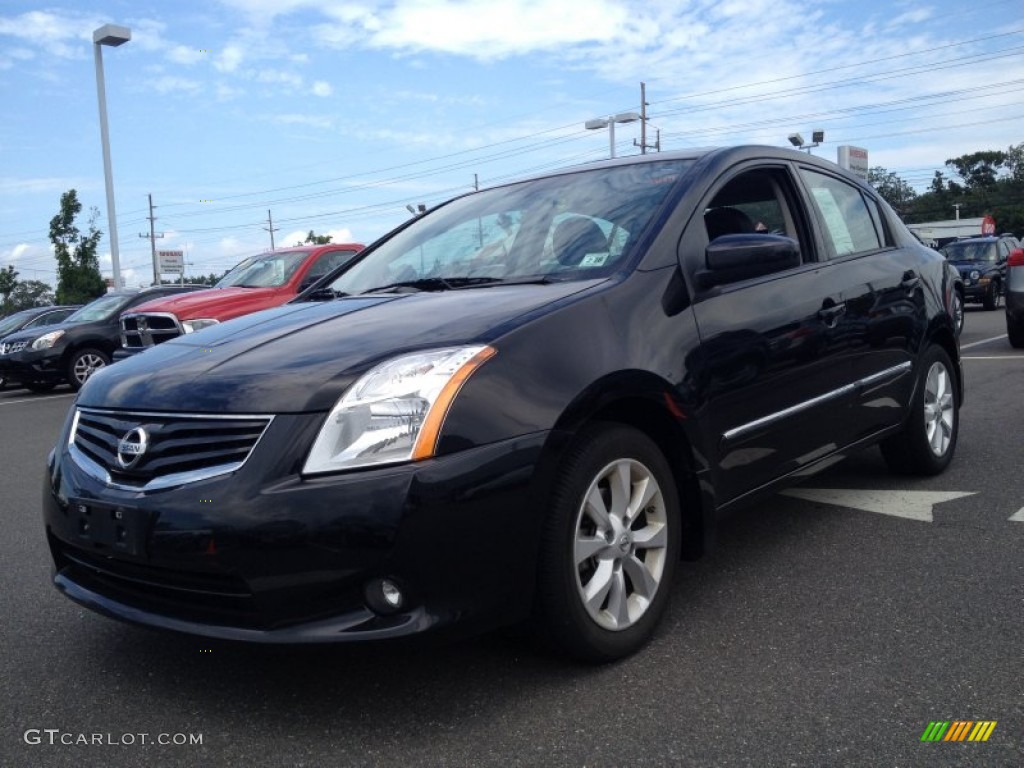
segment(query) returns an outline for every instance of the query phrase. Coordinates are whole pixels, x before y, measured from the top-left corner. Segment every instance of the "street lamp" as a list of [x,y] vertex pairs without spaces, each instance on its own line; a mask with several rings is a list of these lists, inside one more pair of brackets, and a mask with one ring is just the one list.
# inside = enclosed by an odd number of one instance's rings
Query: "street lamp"
[[624,112],[605,118],[589,120],[585,123],[585,128],[591,130],[602,129],[606,127],[609,129],[610,153],[610,157],[614,159],[616,157],[615,148],[615,129],[614,127],[616,123],[628,123],[637,121],[641,119],[641,115],[636,112]]
[[810,154],[811,148],[819,146],[824,140],[824,130],[819,129],[812,131],[812,143],[806,145],[803,136],[799,133],[789,134],[788,139],[794,148],[805,150]]
[[118,290],[122,287],[120,269],[115,207],[109,142],[104,79],[101,46],[106,45],[116,48],[131,39],[131,29],[107,23],[94,31],[93,38],[101,134],[106,192],[114,290]]

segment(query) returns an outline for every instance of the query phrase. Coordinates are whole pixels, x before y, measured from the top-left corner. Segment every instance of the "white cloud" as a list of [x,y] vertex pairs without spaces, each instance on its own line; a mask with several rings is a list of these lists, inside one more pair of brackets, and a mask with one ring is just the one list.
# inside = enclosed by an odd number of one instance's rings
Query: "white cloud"
[[175,92],[195,93],[203,89],[200,82],[176,76],[167,75],[159,78],[152,82],[151,87],[159,93],[164,94]]
[[281,84],[286,85],[294,89],[301,89],[303,85],[303,77],[294,73],[280,70],[268,69],[262,69],[255,73],[254,78],[257,82],[273,84]]
[[286,125],[299,125],[325,129],[333,128],[333,119],[327,116],[290,113],[280,114],[270,116],[270,121],[276,123]]
[[312,86],[311,91],[314,95],[321,97],[327,97],[333,94],[333,87],[327,81],[315,81]]
[[245,53],[239,43],[231,43],[224,48],[224,50],[217,54],[215,58],[215,67],[222,72],[235,72],[245,58]]
[[175,63],[187,65],[191,65],[210,57],[210,54],[200,50],[182,45],[172,45],[167,53],[167,58]]
[[81,59],[89,56],[92,42],[91,31],[100,25],[93,16],[73,13],[63,14],[51,11],[30,11],[14,17],[0,17],[0,37],[15,37],[29,44],[38,46],[48,53],[59,58],[74,59]]

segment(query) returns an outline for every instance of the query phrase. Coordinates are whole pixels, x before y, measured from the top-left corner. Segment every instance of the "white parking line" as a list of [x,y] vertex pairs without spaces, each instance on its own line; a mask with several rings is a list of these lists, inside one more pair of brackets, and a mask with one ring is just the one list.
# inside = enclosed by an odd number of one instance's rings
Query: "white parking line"
[[961,350],[969,349],[970,348],[981,345],[1007,338],[1007,334],[1002,334],[1002,335],[974,342],[967,344],[961,345]]
[[72,393],[67,394],[57,395],[52,396],[31,398],[22,398],[0,402],[0,406],[12,405],[22,403],[33,403],[47,400],[74,397],[76,396]]

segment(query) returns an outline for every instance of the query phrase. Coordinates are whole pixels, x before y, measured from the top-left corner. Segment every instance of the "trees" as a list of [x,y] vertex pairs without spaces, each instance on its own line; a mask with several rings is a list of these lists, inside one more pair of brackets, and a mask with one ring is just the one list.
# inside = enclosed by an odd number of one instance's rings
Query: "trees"
[[898,213],[903,214],[917,196],[912,187],[894,172],[890,172],[881,166],[869,169],[867,180],[878,192]]
[[316,235],[311,228],[304,242],[299,242],[295,244],[298,245],[311,244],[318,245],[330,244],[333,235]]
[[15,270],[13,265],[9,265],[6,269],[0,270],[0,314],[5,314],[10,311],[7,308],[10,302],[10,297],[17,285],[17,277],[19,273]]
[[106,284],[99,270],[97,250],[102,233],[96,226],[99,211],[94,207],[90,211],[87,234],[83,235],[74,221],[82,209],[75,188],[61,195],[59,213],[51,219],[49,237],[53,244],[57,267],[58,282],[56,296],[58,302],[64,304],[83,304],[105,293]]

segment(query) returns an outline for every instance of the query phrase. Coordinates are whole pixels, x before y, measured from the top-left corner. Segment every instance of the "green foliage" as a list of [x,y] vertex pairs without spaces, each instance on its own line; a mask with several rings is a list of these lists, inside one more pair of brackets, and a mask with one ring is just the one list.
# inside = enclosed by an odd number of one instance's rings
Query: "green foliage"
[[84,304],[106,292],[106,284],[99,270],[97,250],[102,233],[96,226],[99,210],[91,208],[87,234],[83,235],[74,221],[83,208],[78,200],[76,190],[72,189],[62,195],[60,201],[60,211],[50,222],[49,238],[53,244],[57,266],[58,283],[56,293],[57,302],[64,304]]
[[34,307],[54,305],[56,299],[51,286],[41,281],[35,280],[19,281],[10,296],[10,313]]
[[890,172],[880,166],[869,169],[867,180],[890,205],[893,209],[902,214],[917,196],[912,187],[894,172]]
[[992,215],[999,233],[1011,232],[1019,237],[1024,236],[1024,143],[1009,147],[1006,151],[979,151],[948,160],[946,165],[963,183],[947,178],[942,171],[936,171],[928,191],[917,196],[902,214],[908,223],[955,219],[958,211],[961,219]]
[[311,228],[304,242],[299,242],[295,244],[298,246],[308,244],[320,245],[329,244],[332,239],[332,235],[316,235]]
[[9,265],[6,269],[0,270],[0,314],[6,314],[11,311],[7,308],[9,304],[11,295],[18,284],[17,277],[19,273],[15,270],[13,265]]

